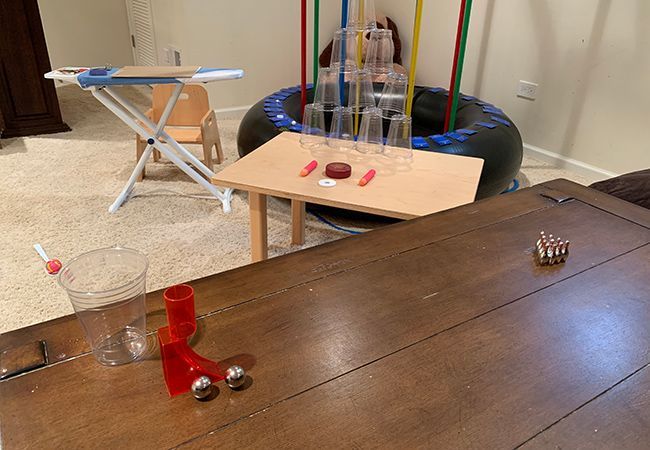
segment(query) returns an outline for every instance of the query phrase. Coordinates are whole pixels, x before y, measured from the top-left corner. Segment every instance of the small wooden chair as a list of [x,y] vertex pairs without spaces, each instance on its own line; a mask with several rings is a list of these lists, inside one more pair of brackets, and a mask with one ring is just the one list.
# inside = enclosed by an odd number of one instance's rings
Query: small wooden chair
[[[170,136],[180,143],[202,144],[204,155],[204,164],[213,171],[212,147],[216,147],[216,160],[219,165],[224,159],[215,112],[210,108],[207,91],[200,85],[186,85],[183,90],[167,122],[165,130]],[[173,84],[154,85],[152,107],[144,114],[155,123],[159,121],[165,107],[175,87]],[[136,161],[140,159],[147,145],[147,141],[136,133]],[[158,161],[161,156],[159,150],[153,150],[153,161]],[[144,167],[137,181],[144,179],[145,172]]]

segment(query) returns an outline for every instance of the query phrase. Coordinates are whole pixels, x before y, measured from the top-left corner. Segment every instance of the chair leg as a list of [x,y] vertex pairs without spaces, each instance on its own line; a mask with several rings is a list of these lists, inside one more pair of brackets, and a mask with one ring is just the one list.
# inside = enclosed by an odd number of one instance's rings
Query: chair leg
[[214,170],[213,160],[212,155],[212,144],[206,141],[202,142],[204,157],[204,163],[210,170]]
[[222,148],[220,137],[218,126],[216,120],[214,125],[215,129],[215,145],[216,149],[217,161],[218,164],[222,164],[224,161],[223,149]]
[[[136,163],[139,161],[143,154],[146,148],[147,144],[146,142],[141,139],[139,135],[136,134]],[[144,178],[145,174],[145,170],[146,164],[143,168],[143,169],[139,175],[138,176],[136,182],[141,182]]]

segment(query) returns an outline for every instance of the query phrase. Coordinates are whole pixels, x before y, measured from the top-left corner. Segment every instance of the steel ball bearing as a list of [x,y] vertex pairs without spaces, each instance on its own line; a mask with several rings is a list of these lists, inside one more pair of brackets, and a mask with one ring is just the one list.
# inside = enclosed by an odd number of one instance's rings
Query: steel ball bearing
[[245,382],[246,376],[244,369],[240,366],[236,365],[233,365],[226,370],[225,377],[226,384],[232,389],[237,389],[243,386]]
[[191,391],[194,397],[199,400],[205,399],[211,394],[212,390],[212,382],[210,378],[206,376],[200,376],[193,381],[191,387]]

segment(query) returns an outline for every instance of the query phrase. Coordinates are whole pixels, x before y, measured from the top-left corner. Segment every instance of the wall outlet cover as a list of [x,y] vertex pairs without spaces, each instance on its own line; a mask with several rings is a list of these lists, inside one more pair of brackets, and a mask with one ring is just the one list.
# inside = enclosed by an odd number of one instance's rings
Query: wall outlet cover
[[536,83],[520,80],[518,86],[516,96],[532,100],[536,100],[538,84]]

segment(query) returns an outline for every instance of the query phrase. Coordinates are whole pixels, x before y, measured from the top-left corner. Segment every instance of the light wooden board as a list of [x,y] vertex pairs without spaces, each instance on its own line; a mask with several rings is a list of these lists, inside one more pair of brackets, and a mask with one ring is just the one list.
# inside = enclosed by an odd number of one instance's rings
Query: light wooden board
[[112,75],[112,77],[119,78],[185,78],[192,77],[199,70],[200,66],[124,66]]
[[[265,194],[398,218],[409,219],[448,209],[474,201],[483,164],[483,159],[415,150],[412,163],[400,163],[384,156],[365,155],[353,150],[345,152],[337,151],[325,146],[315,150],[302,149],[299,142],[300,134],[284,132],[240,160],[216,174],[211,181],[215,184]],[[326,164],[335,161],[346,162],[352,166],[352,177],[338,181],[336,187],[324,188],[317,185],[320,179],[327,178],[324,172]],[[358,180],[371,168],[377,170],[377,176],[365,187],[358,186]],[[299,171],[313,159],[318,161],[319,167],[306,177],[299,177]]]

